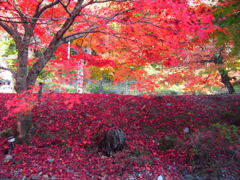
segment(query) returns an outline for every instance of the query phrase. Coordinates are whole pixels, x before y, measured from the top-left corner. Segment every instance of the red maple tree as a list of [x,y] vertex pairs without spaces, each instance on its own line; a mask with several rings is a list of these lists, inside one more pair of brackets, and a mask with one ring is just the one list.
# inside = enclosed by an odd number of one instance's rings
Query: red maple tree
[[[50,62],[52,67],[62,63],[66,67],[73,67],[81,57],[98,66],[111,62],[102,59],[110,59],[114,61],[114,65],[118,66],[119,72],[127,78],[133,75],[139,77],[145,74],[136,67],[142,66],[151,63],[161,63],[166,66],[173,66],[182,61],[181,56],[184,48],[191,46],[191,43],[205,38],[209,32],[211,32],[216,29],[212,24],[213,17],[210,11],[200,11],[196,8],[189,5],[187,0],[173,0],[169,1],[161,0],[154,0],[150,2],[143,0],[137,1],[119,0],[115,1],[109,0],[55,0],[47,1],[41,0],[37,1],[31,0],[6,0],[0,2],[1,6],[0,11],[0,26],[2,31],[6,31],[14,40],[18,51],[17,64],[17,71],[9,70],[14,74],[15,80],[15,90],[19,94],[29,90],[34,86],[38,77],[41,72]],[[106,55],[96,57],[84,54],[80,47],[76,56],[69,59],[66,56],[66,48],[63,48],[65,44],[79,38],[88,36],[94,34],[96,50]],[[25,137],[32,129],[30,114],[19,113],[18,130],[21,137]],[[40,54],[38,58],[32,58],[29,54],[30,49]],[[116,74],[116,77],[122,77]]]

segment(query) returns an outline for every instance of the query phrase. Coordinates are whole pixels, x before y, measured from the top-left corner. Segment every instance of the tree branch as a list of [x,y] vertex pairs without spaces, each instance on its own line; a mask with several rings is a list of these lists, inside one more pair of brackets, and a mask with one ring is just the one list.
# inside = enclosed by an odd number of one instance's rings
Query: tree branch
[[214,59],[211,59],[207,60],[200,60],[201,65],[202,64],[207,63],[214,63],[216,61]]
[[107,23],[108,23],[114,19],[116,17],[127,12],[134,10],[134,8],[129,8],[131,9],[124,10],[117,13],[113,15],[109,18],[108,17]]
[[21,42],[21,37],[16,29],[15,30],[13,26],[13,28],[8,25],[0,20],[0,26],[11,36],[12,36],[16,43],[17,44],[19,44],[20,40]]
[[[43,55],[32,67],[28,74],[27,81],[27,85],[29,86],[34,85],[39,74],[50,59],[57,48],[59,44],[59,43],[68,29],[69,29],[74,22],[75,18],[78,16],[82,9],[82,4],[84,0],[78,0],[74,8],[69,16],[69,17],[65,22],[60,29],[55,35],[48,46],[48,47],[43,54]],[[59,0],[56,2],[55,0],[55,3],[59,3]]]
[[68,9],[68,6],[70,1],[69,0],[66,6],[61,0],[59,0],[61,5],[62,5],[65,10],[67,13],[67,14],[71,15],[71,14]]
[[36,25],[38,20],[39,20],[39,18],[43,13],[44,11],[58,4],[59,2],[59,0],[56,0],[49,4],[44,6],[45,7],[40,8],[42,1],[40,2],[39,3],[35,12],[35,13],[32,18],[33,20],[31,24],[31,27],[30,28],[32,33]]
[[104,31],[97,31],[95,30],[99,27],[97,26],[93,26],[86,30],[78,33],[75,33],[71,35],[67,36],[63,38],[59,41],[58,46],[60,46],[60,45],[68,42],[79,38],[84,36],[89,33],[93,33],[102,32]]
[[[70,41],[84,36],[89,33],[93,33],[100,32],[102,31],[97,31],[98,26],[93,26],[88,28],[87,30],[64,37],[63,38],[64,35],[67,31],[73,24],[76,18],[80,13],[84,6],[83,4],[84,0],[78,0],[75,6],[69,15],[69,17],[64,23],[60,29],[55,35],[44,52],[42,56],[32,67],[28,74],[27,81],[27,85],[29,86],[34,85],[39,74],[51,58],[53,54],[57,48],[60,45]],[[125,13],[132,10],[133,8],[125,10],[124,10],[117,13],[113,15],[106,20],[106,23],[108,23],[114,19],[115,17]],[[56,1],[53,2],[57,4],[58,4],[60,0]]]
[[23,25],[26,33],[27,32],[29,31],[27,19],[23,13],[21,11],[19,7],[15,2],[14,0],[12,5],[10,2],[9,2],[15,10],[19,16],[22,22],[23,22]]
[[46,10],[58,4],[59,2],[60,4],[59,0],[57,0],[53,1],[53,2],[49,4],[44,6],[44,7],[38,9],[40,10],[36,11],[36,15],[35,13],[34,17],[38,17]]

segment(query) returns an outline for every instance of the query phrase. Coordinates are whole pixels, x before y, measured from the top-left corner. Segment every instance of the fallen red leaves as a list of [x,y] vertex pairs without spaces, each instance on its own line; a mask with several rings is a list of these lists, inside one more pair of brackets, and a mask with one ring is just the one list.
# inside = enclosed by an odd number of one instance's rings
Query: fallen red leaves
[[[152,178],[162,174],[169,178],[181,179],[181,170],[184,168],[191,170],[191,159],[197,155],[192,152],[193,144],[198,138],[189,138],[194,134],[202,132],[203,128],[208,128],[211,124],[223,121],[231,124],[234,120],[228,113],[239,113],[240,96],[163,96],[159,97],[155,96],[123,96],[119,95],[87,94],[83,95],[75,94],[44,94],[41,105],[36,105],[33,109],[33,119],[35,123],[35,133],[30,144],[17,144],[12,154],[14,159],[7,162],[3,162],[4,156],[0,154],[0,177],[15,177],[19,178],[24,176],[29,177],[37,176],[40,178],[46,177],[67,178],[96,179],[104,177],[108,179],[115,178],[119,178],[123,179],[129,177],[134,176],[140,179]],[[122,128],[125,132],[127,137],[127,147],[121,152],[115,154],[111,157],[106,157],[97,151],[94,141],[98,133],[113,126]],[[14,127],[16,122],[14,117],[0,121],[0,132]],[[2,94],[0,113],[1,119],[7,115],[7,110],[4,105],[6,101],[12,98],[13,94]],[[161,146],[166,139],[172,142],[164,151]],[[0,150],[3,150],[6,138],[0,136]],[[183,132],[187,126],[190,131],[187,135]],[[212,148],[207,149],[212,149],[211,156],[219,150]],[[233,142],[230,150],[237,149]],[[220,143],[217,139],[214,143]],[[202,150],[203,146],[198,148]]]

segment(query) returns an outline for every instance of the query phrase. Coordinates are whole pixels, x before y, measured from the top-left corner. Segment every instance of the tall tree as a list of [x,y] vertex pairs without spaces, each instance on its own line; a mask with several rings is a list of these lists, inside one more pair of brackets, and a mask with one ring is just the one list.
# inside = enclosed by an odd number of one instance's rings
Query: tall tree
[[[50,62],[52,67],[62,63],[66,68],[73,60],[77,61],[81,58],[85,58],[90,62],[99,66],[103,64],[102,57],[95,57],[79,52],[76,58],[67,59],[64,44],[79,38],[98,33],[96,46],[99,52],[109,52],[103,57],[115,60],[115,65],[121,66],[122,71],[127,72],[127,76],[131,76],[134,71],[140,71],[135,67],[154,62],[161,62],[171,66],[182,60],[178,58],[177,54],[181,53],[183,48],[189,46],[191,42],[204,37],[215,29],[211,22],[213,17],[210,12],[204,12],[196,11],[190,7],[187,0],[152,0],[151,2],[144,0],[135,1],[129,0],[38,0],[5,0],[0,2],[0,25],[1,29],[7,32],[15,41],[18,52],[16,72],[8,68],[14,75],[15,79],[15,91],[20,94],[30,89],[35,83],[40,73]],[[32,128],[30,113],[26,114],[20,113],[18,124],[19,137],[26,137],[30,132]],[[30,49],[38,53],[38,58],[31,58],[29,52]]]

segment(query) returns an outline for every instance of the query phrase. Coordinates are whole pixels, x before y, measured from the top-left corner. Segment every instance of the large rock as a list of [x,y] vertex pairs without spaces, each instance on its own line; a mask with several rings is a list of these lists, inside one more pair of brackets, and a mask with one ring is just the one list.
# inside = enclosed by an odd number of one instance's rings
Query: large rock
[[109,156],[118,151],[121,151],[124,147],[126,144],[126,136],[123,130],[121,129],[111,129],[107,131],[105,131],[101,136],[103,137],[99,137],[98,146],[100,151],[104,153],[104,155]]

